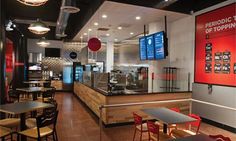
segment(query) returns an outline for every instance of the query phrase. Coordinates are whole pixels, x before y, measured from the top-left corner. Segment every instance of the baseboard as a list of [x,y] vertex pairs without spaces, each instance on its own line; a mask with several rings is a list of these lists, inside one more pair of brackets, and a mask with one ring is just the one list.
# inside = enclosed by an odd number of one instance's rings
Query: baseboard
[[202,121],[206,123],[217,127],[231,132],[234,133],[236,133],[236,128],[230,126],[220,123],[217,122],[209,119],[203,118],[202,117]]

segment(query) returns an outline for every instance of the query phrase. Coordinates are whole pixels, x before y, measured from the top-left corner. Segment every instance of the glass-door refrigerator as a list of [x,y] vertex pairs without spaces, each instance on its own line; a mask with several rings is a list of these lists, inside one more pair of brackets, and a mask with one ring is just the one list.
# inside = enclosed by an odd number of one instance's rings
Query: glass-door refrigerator
[[82,66],[80,62],[74,62],[73,65],[73,76],[74,76],[73,80],[79,82],[81,82],[82,84],[83,80],[83,71],[84,69],[83,64]]

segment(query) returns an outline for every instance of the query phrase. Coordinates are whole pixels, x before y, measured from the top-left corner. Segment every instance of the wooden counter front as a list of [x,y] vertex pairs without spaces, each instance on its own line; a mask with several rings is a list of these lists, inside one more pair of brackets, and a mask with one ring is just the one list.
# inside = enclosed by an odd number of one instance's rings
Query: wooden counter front
[[[93,111],[98,117],[99,115],[99,106],[102,105],[107,104],[105,105],[114,104],[122,104],[126,103],[145,102],[156,101],[184,99],[191,98],[191,92],[175,93],[166,93],[148,94],[138,95],[140,94],[127,95],[107,96],[105,95],[96,90],[85,85],[80,83],[74,83],[74,93]],[[131,122],[133,121],[133,117],[132,112],[136,112],[144,117],[144,119],[153,119],[140,111],[141,109],[153,107],[165,107],[169,108],[176,107],[180,108],[181,112],[181,113],[188,114],[190,110],[190,101],[186,102],[180,102],[164,103],[154,104],[142,105],[130,106],[122,107],[118,107],[103,109],[103,113],[102,118],[104,124],[113,124]]]

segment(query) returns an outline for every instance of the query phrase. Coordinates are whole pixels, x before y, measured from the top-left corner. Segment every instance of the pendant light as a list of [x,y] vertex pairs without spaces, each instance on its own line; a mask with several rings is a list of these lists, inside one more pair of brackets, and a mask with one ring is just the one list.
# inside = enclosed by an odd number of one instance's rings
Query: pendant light
[[50,31],[50,28],[44,23],[39,19],[37,19],[37,21],[30,24],[30,26],[28,28],[32,33],[37,34],[45,34]]
[[19,2],[25,5],[32,6],[40,6],[45,4],[48,0],[16,0]]
[[47,41],[45,37],[43,37],[40,39],[39,40],[37,43],[37,45],[39,45],[41,47],[46,47],[50,45],[50,42],[48,40]]

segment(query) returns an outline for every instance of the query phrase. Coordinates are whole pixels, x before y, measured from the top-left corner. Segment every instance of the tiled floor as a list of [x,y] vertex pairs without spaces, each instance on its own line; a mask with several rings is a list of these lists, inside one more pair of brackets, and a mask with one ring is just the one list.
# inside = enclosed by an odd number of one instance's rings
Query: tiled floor
[[[99,141],[99,130],[98,121],[97,117],[92,114],[77,98],[70,93],[57,93],[56,95],[56,99],[58,102],[59,114],[57,128],[59,139],[59,141]],[[101,141],[132,141],[133,133],[133,126],[131,125],[126,125],[128,126],[124,126],[109,128],[104,128],[103,131],[103,140]],[[223,134],[227,136],[231,137],[232,141],[236,141],[236,134],[217,128],[207,124],[203,123],[200,128],[200,132],[207,134]],[[147,138],[147,136],[144,137]],[[137,139],[138,141],[138,136]]]

